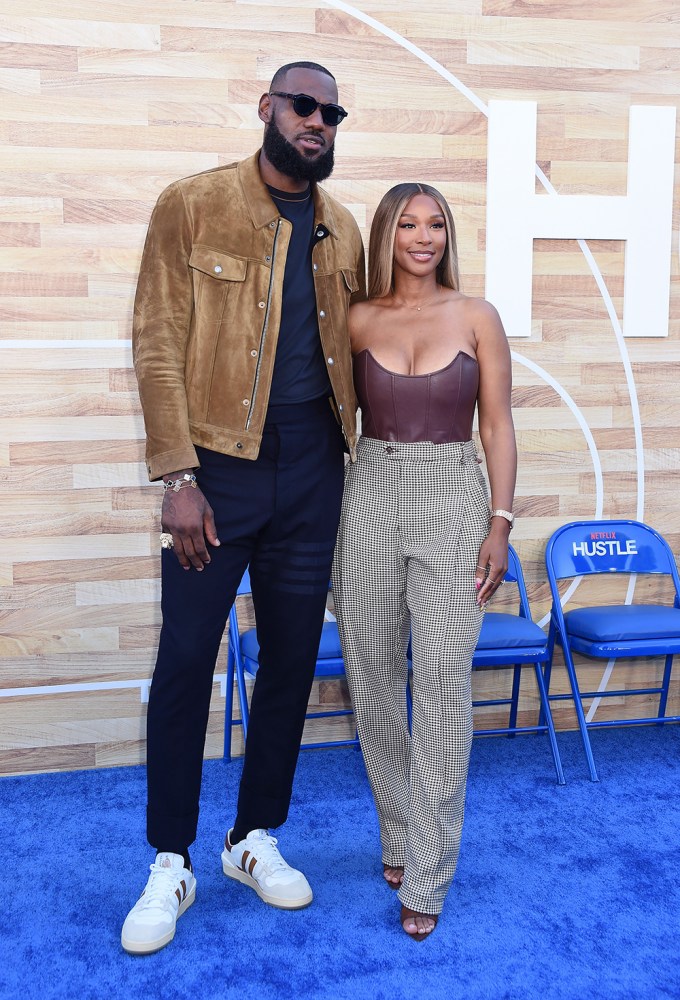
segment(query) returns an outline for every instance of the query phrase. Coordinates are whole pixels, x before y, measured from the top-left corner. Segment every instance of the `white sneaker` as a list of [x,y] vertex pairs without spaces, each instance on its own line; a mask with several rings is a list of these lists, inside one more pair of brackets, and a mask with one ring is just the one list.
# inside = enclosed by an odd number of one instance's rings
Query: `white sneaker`
[[224,874],[254,889],[263,901],[273,906],[286,909],[302,908],[312,903],[313,893],[304,873],[290,867],[282,857],[277,847],[277,839],[261,828],[250,832],[245,839],[234,845],[230,843],[230,830],[221,856]]
[[176,921],[195,900],[196,880],[193,874],[185,868],[183,856],[171,853],[159,853],[150,868],[151,874],[141,897],[129,913],[122,928],[121,941],[123,949],[134,954],[147,954],[158,950],[170,942],[175,935]]

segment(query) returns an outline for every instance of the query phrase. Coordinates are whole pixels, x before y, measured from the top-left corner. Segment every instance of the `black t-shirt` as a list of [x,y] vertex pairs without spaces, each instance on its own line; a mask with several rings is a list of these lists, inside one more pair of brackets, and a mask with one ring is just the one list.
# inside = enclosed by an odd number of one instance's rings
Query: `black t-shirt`
[[269,402],[274,405],[308,401],[332,393],[323,355],[319,332],[312,266],[312,248],[314,244],[314,205],[310,187],[305,193],[283,192],[268,186],[269,192],[281,215],[292,223],[292,233],[287,255],[284,276],[281,321]]

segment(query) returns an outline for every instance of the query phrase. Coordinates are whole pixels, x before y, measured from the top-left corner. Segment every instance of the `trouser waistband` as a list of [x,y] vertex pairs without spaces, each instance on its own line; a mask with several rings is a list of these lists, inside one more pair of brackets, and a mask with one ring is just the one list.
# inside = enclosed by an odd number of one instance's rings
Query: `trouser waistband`
[[441,444],[435,444],[431,442],[409,442],[383,441],[362,436],[359,440],[357,448],[357,454],[359,458],[366,458],[385,459],[397,461],[405,460],[449,463],[457,461],[462,463],[478,460],[474,441],[456,442],[449,442]]

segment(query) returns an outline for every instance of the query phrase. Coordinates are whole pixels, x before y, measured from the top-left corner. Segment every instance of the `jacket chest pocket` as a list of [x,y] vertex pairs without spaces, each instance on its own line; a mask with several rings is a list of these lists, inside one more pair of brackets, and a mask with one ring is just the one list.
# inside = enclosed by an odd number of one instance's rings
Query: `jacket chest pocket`
[[338,322],[344,322],[341,317],[346,317],[351,298],[359,290],[359,281],[356,269],[339,265],[334,267],[330,267],[323,271],[316,280],[317,298],[321,307],[333,317],[331,321],[334,328]]
[[193,247],[189,262],[193,284],[194,306],[193,327],[188,346],[185,367],[186,384],[189,388],[190,413],[193,420],[206,421],[209,408],[214,371],[223,321],[227,312],[237,312],[237,304],[245,287],[247,261],[209,247],[197,245]]
[[246,277],[247,261],[209,247],[197,245],[192,248],[189,265],[192,270],[195,310],[197,322],[202,324],[204,320],[211,322],[219,321],[229,289],[235,282],[243,283]]
[[358,291],[359,283],[356,270],[348,268],[341,268],[341,272],[345,289],[349,291],[350,295]]

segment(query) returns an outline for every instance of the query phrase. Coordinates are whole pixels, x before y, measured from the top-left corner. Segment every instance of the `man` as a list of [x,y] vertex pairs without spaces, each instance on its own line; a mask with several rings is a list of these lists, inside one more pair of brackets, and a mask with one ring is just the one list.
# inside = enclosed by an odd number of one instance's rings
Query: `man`
[[305,876],[285,863],[269,830],[285,822],[319,643],[340,508],[345,443],[352,453],[357,439],[347,320],[349,302],[365,297],[364,257],[360,233],[350,213],[316,185],[332,172],[336,129],[344,117],[334,77],[319,64],[297,61],[278,70],[257,109],[264,124],[263,148],[249,159],[176,182],[162,193],[152,216],[141,266],[134,313],[133,352],[146,428],[148,477],[163,480],[162,531],[162,629],[148,706],[148,840],[157,853],[145,891],[124,922],[121,945],[129,952],[148,954],[172,940],[177,919],[195,899],[196,883],[188,850],[196,835],[203,754],[214,668],[228,613],[244,570],[249,565],[260,652],[235,822],[226,834],[222,862],[224,874],[253,888],[267,904],[292,909],[309,905],[313,894]]

